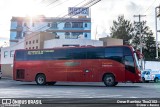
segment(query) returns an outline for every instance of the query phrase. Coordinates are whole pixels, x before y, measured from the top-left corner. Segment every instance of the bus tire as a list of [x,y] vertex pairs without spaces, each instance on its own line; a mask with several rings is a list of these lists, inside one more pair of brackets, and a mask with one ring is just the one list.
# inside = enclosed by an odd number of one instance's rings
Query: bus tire
[[154,80],[155,83],[158,83],[159,81],[160,80],[156,77]]
[[43,74],[39,74],[35,77],[37,78],[35,79],[37,84],[40,85],[45,85],[46,83],[46,76]]
[[55,85],[56,82],[48,82],[45,84],[50,85]]
[[[108,87],[111,87],[116,85],[115,79],[113,75],[111,74],[106,74],[103,80],[104,84]],[[117,83],[118,85],[118,82]]]

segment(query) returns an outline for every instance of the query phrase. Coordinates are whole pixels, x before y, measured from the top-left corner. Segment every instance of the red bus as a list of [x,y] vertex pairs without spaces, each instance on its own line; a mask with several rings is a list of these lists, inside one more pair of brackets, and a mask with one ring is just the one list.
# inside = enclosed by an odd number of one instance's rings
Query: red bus
[[141,75],[136,52],[134,51],[133,47],[127,46],[109,46],[107,47],[79,47],[57,48],[50,49],[28,50],[17,50],[15,51],[13,69],[13,78],[14,80],[23,81],[35,81],[39,85],[50,84],[54,84],[58,81],[84,82],[103,82],[107,86],[114,86],[118,84],[118,82],[140,82],[141,80]]

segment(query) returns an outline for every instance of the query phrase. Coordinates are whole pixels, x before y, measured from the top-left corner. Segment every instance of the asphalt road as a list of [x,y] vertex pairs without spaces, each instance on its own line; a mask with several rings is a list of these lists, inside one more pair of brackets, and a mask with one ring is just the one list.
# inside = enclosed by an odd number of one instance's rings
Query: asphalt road
[[37,83],[33,82],[25,82],[15,81],[8,79],[1,79],[0,82],[0,98],[160,98],[160,83],[120,83],[115,87],[107,87],[102,83],[87,83],[67,82],[59,82],[54,85],[52,85],[40,86],[35,84]]
[[[0,81],[0,107],[7,107],[7,105],[2,105],[3,99],[9,99],[14,104],[12,101],[18,100],[18,99],[27,101],[27,102],[31,100],[38,100],[42,101],[42,104],[26,104],[22,104],[17,107],[143,107],[160,107],[160,99],[156,100],[154,99],[156,98],[160,98],[160,83],[120,83],[115,87],[107,87],[102,83],[88,83],[70,82],[59,82],[54,85],[50,85],[40,86],[38,85],[34,82],[26,82],[14,81],[10,79],[6,79],[2,78]],[[140,104],[136,103],[130,104],[132,103],[127,103],[123,104],[123,101],[129,101],[127,100],[134,101],[141,101],[145,99],[146,98],[150,100],[157,101],[155,106],[149,104],[155,104],[153,103],[149,103],[145,104],[141,103]],[[122,100],[122,103],[118,103],[121,102]],[[11,105],[14,106],[16,105]]]

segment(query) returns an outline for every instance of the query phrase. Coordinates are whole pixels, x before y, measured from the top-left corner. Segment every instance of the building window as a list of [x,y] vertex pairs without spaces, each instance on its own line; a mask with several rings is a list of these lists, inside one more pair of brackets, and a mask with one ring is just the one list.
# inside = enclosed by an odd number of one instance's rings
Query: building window
[[69,32],[65,32],[65,35],[69,36],[71,34]]
[[38,43],[38,40],[36,40],[36,43]]
[[32,27],[34,27],[34,23],[32,23]]
[[29,44],[31,44],[31,41],[29,41]]
[[38,49],[38,46],[36,46],[36,49]]
[[86,34],[88,33],[85,33],[85,37],[86,39],[88,35]]
[[71,28],[71,23],[70,22],[66,22],[64,26],[66,28]]
[[23,37],[25,37],[26,33],[24,31],[23,33]]
[[56,32],[52,32],[52,34],[56,36],[58,34]]
[[85,27],[87,27],[87,23],[85,23]]
[[21,39],[22,37],[22,31],[17,31],[16,39],[17,37],[17,39]]
[[5,59],[8,55],[8,51],[4,51],[4,57]]
[[68,39],[70,38],[70,33],[69,32],[65,32],[65,38]]
[[34,47],[31,48],[34,49]]
[[57,28],[57,23],[55,22],[53,23],[52,24],[52,28]]
[[28,42],[26,42],[26,45],[28,45]]
[[14,50],[11,50],[10,53],[10,57],[14,57]]
[[18,21],[17,23],[17,27],[22,27],[22,21]]
[[[80,32],[72,32],[72,34],[70,35],[65,35],[65,38],[68,39],[78,39],[79,36],[84,34]],[[67,32],[66,31],[66,33],[67,33]]]
[[31,49],[31,47],[28,48]]
[[83,28],[83,22],[72,22],[72,28]]
[[35,40],[33,40],[33,45],[35,42]]
[[27,26],[26,22],[25,24],[24,22],[24,26]]
[[50,27],[50,23],[49,22],[47,26]]

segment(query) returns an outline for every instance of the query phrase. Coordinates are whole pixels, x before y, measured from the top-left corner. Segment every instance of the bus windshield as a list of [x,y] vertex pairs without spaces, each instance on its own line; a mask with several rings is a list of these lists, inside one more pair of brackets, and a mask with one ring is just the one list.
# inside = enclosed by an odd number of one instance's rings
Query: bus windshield
[[136,62],[136,66],[138,69],[138,70],[142,71],[141,70],[138,59],[137,54],[133,47],[132,48],[134,53],[134,57]]
[[138,60],[136,53],[134,53],[134,55],[136,63],[136,66],[140,71],[141,69],[139,65]]

